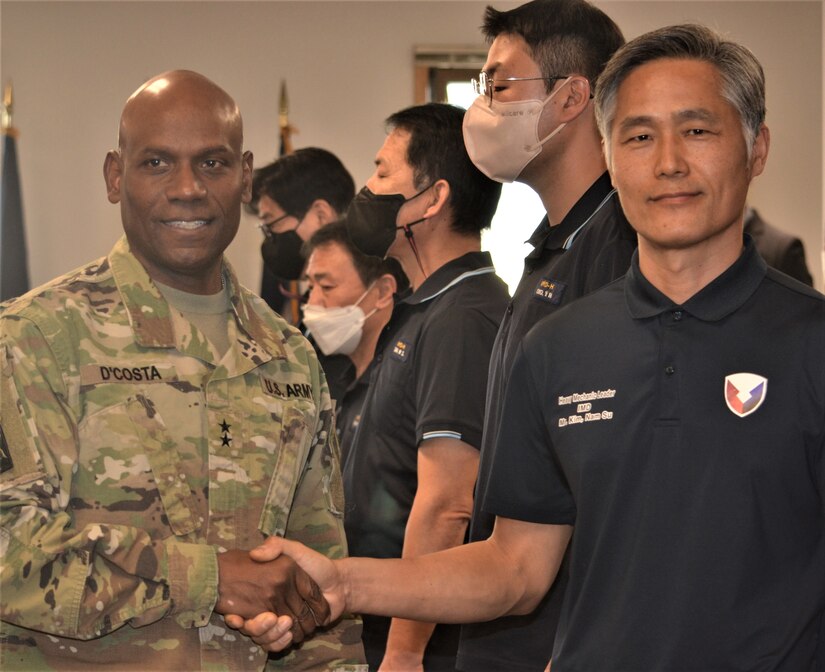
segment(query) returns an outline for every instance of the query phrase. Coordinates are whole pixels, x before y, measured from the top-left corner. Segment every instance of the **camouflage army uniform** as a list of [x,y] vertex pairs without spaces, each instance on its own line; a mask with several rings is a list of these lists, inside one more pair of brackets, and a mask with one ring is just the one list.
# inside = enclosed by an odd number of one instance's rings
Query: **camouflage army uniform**
[[222,617],[212,612],[217,596],[217,549],[250,549],[272,533],[298,540],[334,558],[345,554],[340,473],[327,386],[314,354],[301,335],[239,284],[227,266],[235,318],[229,320],[230,349],[220,361],[209,342],[164,300],[122,238],[108,256],[5,305],[0,320],[0,390],[3,448],[0,480],[2,617],[0,669],[210,670],[329,669],[361,660],[360,624],[348,618],[285,656],[271,658],[249,639],[224,625]]

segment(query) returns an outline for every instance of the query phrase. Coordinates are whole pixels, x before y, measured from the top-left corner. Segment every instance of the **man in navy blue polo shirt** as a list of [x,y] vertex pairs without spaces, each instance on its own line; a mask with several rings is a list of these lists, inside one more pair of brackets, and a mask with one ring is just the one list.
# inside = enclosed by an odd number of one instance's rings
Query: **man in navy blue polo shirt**
[[[498,517],[491,539],[419,558],[389,562],[355,558],[333,562],[294,543],[274,539],[252,553],[263,560],[285,550],[317,579],[335,614],[344,609],[461,623],[530,611],[552,583],[569,542],[571,546],[569,580],[553,654],[553,670],[814,670],[825,596],[825,296],[767,267],[741,229],[749,183],[763,171],[768,152],[763,70],[751,52],[703,27],[688,25],[663,28],[635,39],[615,54],[599,81],[596,105],[609,168],[627,216],[639,234],[639,248],[628,275],[541,322],[525,339],[510,378],[504,414],[485,508]],[[267,627],[264,619],[247,623],[247,631],[274,649],[290,640],[283,628]]]
[[[636,234],[626,220],[606,168],[594,115],[595,82],[611,55],[625,42],[620,29],[603,11],[585,0],[534,0],[508,11],[486,9],[482,31],[490,44],[488,58],[478,80],[479,95],[464,119],[464,141],[475,164],[493,179],[525,183],[539,195],[547,213],[529,240],[534,248],[525,260],[523,275],[505,313],[491,355],[479,473],[470,532],[471,542],[490,537],[495,518],[481,508],[492,472],[492,458],[513,362],[523,337],[541,319],[626,273],[637,245]],[[457,668],[469,672],[530,672],[544,667],[551,655],[567,574],[564,570],[537,609],[528,616],[515,616],[462,626]]]

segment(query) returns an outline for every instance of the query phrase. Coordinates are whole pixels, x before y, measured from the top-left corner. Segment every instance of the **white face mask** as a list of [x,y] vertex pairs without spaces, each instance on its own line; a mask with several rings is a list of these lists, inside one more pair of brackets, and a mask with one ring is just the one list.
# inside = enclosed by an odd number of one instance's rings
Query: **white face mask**
[[535,99],[511,102],[494,101],[490,104],[485,94],[479,95],[465,114],[463,122],[463,133],[465,145],[471,160],[479,170],[493,180],[500,182],[513,182],[521,173],[527,164],[540,153],[543,145],[560,131],[566,124],[562,123],[541,140],[538,136],[538,126],[544,108],[571,78],[569,77],[542,101]]
[[361,296],[353,305],[329,308],[319,305],[305,304],[303,308],[303,321],[323,354],[329,356],[335,354],[350,355],[357,347],[362,337],[364,321],[378,310],[374,309],[367,315],[358,305],[374,285],[370,285]]

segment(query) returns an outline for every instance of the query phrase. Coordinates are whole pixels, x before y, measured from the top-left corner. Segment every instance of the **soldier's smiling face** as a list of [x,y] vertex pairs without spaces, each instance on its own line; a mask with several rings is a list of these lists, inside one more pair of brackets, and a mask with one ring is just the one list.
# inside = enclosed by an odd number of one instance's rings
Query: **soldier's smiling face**
[[191,293],[214,293],[220,290],[221,256],[236,234],[240,221],[241,203],[250,201],[252,156],[242,152],[242,123],[236,107],[227,94],[206,79],[191,73],[169,73],[149,82],[128,101],[121,121],[119,151],[108,154],[104,169],[110,202],[120,203],[123,226],[132,250],[153,279]]

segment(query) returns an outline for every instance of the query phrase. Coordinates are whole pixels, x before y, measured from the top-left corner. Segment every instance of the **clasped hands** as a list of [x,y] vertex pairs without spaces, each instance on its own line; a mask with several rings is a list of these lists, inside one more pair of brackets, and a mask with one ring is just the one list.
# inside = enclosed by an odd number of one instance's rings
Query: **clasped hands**
[[[341,600],[332,597],[332,604],[328,602],[326,591],[307,572],[311,572],[316,578],[323,577],[328,584],[335,567],[329,559],[308,549],[300,544],[272,536],[264,544],[250,552],[239,550],[228,551],[218,555],[219,574],[218,597],[215,611],[224,615],[227,626],[241,631],[266,650],[278,652],[309,637],[320,626],[327,625],[339,617],[343,610]],[[296,558],[288,557],[287,551]]]

